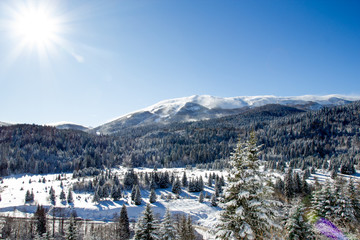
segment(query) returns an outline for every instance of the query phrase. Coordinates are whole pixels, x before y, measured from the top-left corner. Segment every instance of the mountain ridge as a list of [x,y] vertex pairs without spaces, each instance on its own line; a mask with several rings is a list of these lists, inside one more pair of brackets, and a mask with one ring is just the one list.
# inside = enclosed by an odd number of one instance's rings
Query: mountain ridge
[[295,107],[301,110],[317,110],[327,106],[335,106],[344,105],[356,100],[360,100],[360,97],[333,94],[323,96],[309,95],[286,97],[279,97],[271,95],[257,96],[218,97],[207,95],[195,95],[187,97],[164,100],[143,109],[123,115],[95,128],[89,131],[104,134],[111,134],[128,127],[153,124],[165,124],[173,122],[187,122],[205,120],[222,117],[235,114],[240,114],[251,108],[255,108],[269,104],[276,104]]

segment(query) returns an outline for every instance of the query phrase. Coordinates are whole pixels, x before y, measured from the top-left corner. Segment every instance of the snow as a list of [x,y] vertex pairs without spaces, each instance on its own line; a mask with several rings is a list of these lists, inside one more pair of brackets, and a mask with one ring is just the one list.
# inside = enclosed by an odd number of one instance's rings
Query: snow
[[[49,198],[49,190],[51,186],[55,189],[56,199],[56,206],[63,209],[68,212],[75,210],[78,216],[85,219],[96,221],[112,221],[115,215],[119,215],[122,205],[125,204],[127,208],[130,221],[136,221],[149,201],[150,190],[141,190],[142,200],[142,204],[138,206],[130,202],[128,197],[122,198],[118,201],[113,201],[110,198],[102,201],[98,204],[92,202],[92,194],[88,193],[81,193],[73,192],[74,203],[70,205],[60,201],[59,197],[61,190],[60,183],[62,182],[56,179],[59,174],[36,175],[23,174],[4,177],[0,186],[0,193],[1,197],[0,206],[0,215],[6,216],[29,217],[36,211],[37,204],[41,204],[48,208],[52,207]],[[170,210],[171,214],[181,213],[190,214],[195,223],[194,228],[203,235],[204,239],[214,239],[214,234],[207,232],[214,229],[220,217],[221,208],[211,206],[210,199],[204,198],[204,203],[199,203],[198,199],[199,193],[189,192],[183,188],[179,199],[161,199],[161,195],[171,194],[171,188],[166,189],[156,189],[157,202],[151,204],[154,215],[159,217],[163,217],[167,208]],[[220,176],[227,176],[227,171],[211,171],[199,169],[190,170],[182,168],[165,168],[157,170],[159,172],[166,171],[176,173],[181,178],[185,170],[188,179],[202,176],[205,183],[208,181],[204,174],[214,173]],[[72,187],[72,183],[79,181],[72,178],[72,173],[62,175],[63,188],[67,196],[68,189]],[[309,182],[314,182],[314,176],[319,181],[323,182],[329,178],[329,172],[318,171],[310,177]],[[31,204],[24,202],[26,190],[34,190],[35,202]],[[267,176],[272,178],[283,177],[283,175],[278,172],[267,171]],[[120,176],[126,172],[126,168],[111,169],[111,173],[116,173]],[[214,188],[204,185],[204,194],[210,195],[214,193]],[[152,172],[154,169],[144,168],[136,168],[135,172]],[[358,182],[360,179],[359,174],[355,176]],[[84,181],[92,179],[92,177],[86,177]],[[126,195],[130,196],[130,191],[126,191]],[[45,184],[41,179],[46,178]],[[296,168],[295,171],[301,171]],[[29,183],[30,178],[32,182]]]
[[310,102],[314,102],[320,104],[320,106],[335,105],[341,105],[344,101],[351,101],[360,100],[360,96],[353,96],[333,94],[331,95],[318,96],[314,95],[293,96],[283,97],[270,95],[258,96],[219,97],[207,95],[195,95],[187,97],[164,100],[145,108],[113,119],[110,122],[120,119],[129,118],[135,113],[145,112],[147,111],[157,115],[161,118],[168,118],[174,115],[188,103],[195,103],[209,109],[233,109],[245,107],[256,107],[268,104],[295,105],[305,105]]
[[[81,193],[73,192],[74,203],[69,205],[58,198],[62,189],[60,186],[61,181],[55,179],[60,175],[58,174],[36,175],[15,175],[3,178],[0,187],[1,202],[0,203],[0,215],[6,216],[27,217],[34,213],[38,204],[42,205],[48,209],[52,208],[49,198],[49,193],[50,187],[54,187],[56,198],[56,207],[62,208],[66,212],[70,212],[74,209],[80,218],[98,221],[112,221],[115,215],[119,215],[122,205],[126,205],[130,221],[136,221],[143,211],[146,205],[149,201],[149,196],[150,192],[146,190],[141,190],[142,200],[142,204],[138,206],[130,202],[127,197],[116,201],[109,199],[101,201],[99,204],[91,202],[93,195],[89,193]],[[154,215],[159,217],[163,217],[167,208],[173,213],[181,213],[190,214],[197,226],[204,230],[213,228],[218,220],[219,207],[212,207],[209,199],[204,199],[204,203],[199,203],[198,199],[199,193],[188,192],[183,188],[179,199],[175,199],[169,200],[160,198],[161,194],[171,194],[171,188],[166,189],[156,189],[157,202],[151,204]],[[214,172],[221,176],[225,173],[218,171],[190,170],[186,170],[182,168],[175,169],[159,169],[158,171],[169,171],[177,173],[180,178],[185,170],[188,178],[188,179],[202,176],[205,180],[205,172],[209,173]],[[72,179],[72,173],[62,175],[62,182],[64,191],[66,195],[68,191],[78,179]],[[24,203],[25,195],[27,190],[34,192],[35,200],[33,203]],[[112,173],[124,174],[127,169],[125,168],[112,169]],[[152,172],[154,169],[142,168],[136,168],[135,172]],[[205,186],[204,191],[211,195],[214,191],[213,188]],[[86,177],[84,181],[92,179],[92,177]],[[130,191],[126,191],[126,195],[130,196]],[[47,180],[43,183],[44,178]]]

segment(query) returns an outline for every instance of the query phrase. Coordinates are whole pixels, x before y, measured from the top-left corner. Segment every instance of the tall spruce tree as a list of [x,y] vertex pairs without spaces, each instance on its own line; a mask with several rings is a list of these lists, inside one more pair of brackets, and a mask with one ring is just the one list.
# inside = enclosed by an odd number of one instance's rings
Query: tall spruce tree
[[154,189],[152,188],[150,193],[149,200],[150,203],[155,203],[157,199],[156,194]]
[[127,212],[127,209],[124,203],[122,206],[122,208],[120,214],[119,220],[119,224],[118,231],[119,239],[123,239],[125,240],[130,238],[130,227],[129,220]]
[[179,238],[177,231],[171,218],[170,211],[167,209],[163,219],[160,225],[159,229],[158,240],[175,240]]
[[141,205],[141,200],[142,202],[141,196],[141,192],[139,186],[140,185],[136,185],[135,199],[134,200],[135,205]]
[[135,228],[135,240],[154,240],[158,238],[158,225],[156,220],[153,214],[150,204],[147,204],[144,211],[138,221]]
[[259,171],[260,163],[258,156],[258,149],[256,142],[255,134],[251,132],[249,140],[243,143],[239,141],[231,157],[231,169],[228,186],[226,187],[222,206],[224,210],[221,215],[220,223],[218,224],[216,237],[219,239],[269,239],[269,233],[272,227],[279,227],[274,221],[276,214],[274,206],[281,203],[271,199],[272,188],[266,182],[262,172]]
[[314,233],[312,230],[312,225],[308,223],[304,217],[304,213],[305,209],[303,205],[297,205],[292,209],[289,217],[286,223],[286,227],[287,231],[286,239],[291,240],[299,240],[303,239],[310,240],[315,239]]
[[40,236],[47,232],[46,231],[48,230],[46,229],[47,225],[46,212],[44,207],[38,204],[37,209],[34,215],[34,216],[36,223],[36,230],[37,232]]

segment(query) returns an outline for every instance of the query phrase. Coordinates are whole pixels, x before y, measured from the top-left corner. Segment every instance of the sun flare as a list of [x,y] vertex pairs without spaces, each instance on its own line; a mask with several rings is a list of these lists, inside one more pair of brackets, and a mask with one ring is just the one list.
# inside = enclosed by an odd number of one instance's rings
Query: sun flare
[[15,20],[14,25],[14,30],[17,35],[23,40],[27,43],[31,45],[47,45],[56,39],[59,28],[56,22],[52,16],[48,13],[43,10],[39,9],[28,9],[28,11],[19,14]]
[[[8,58],[10,63],[13,62],[23,54],[28,53],[37,55],[42,63],[48,63],[50,59],[56,56],[60,52],[68,49],[69,42],[64,38],[66,33],[65,28],[66,24],[69,20],[66,16],[66,12],[62,11],[61,2],[55,1],[29,0],[14,2],[14,4],[7,6],[8,14],[5,25],[14,47]],[[70,26],[66,26],[67,31]]]

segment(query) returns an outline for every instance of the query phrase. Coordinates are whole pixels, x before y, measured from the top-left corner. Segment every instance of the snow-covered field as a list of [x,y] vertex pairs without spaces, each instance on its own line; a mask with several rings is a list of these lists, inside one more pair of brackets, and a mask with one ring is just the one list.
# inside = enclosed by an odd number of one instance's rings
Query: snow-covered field
[[[76,178],[74,180],[71,173],[61,175],[61,180],[57,179],[60,174],[34,175],[21,175],[11,176],[3,178],[0,187],[1,202],[0,203],[0,215],[5,216],[27,217],[32,215],[36,210],[38,204],[42,205],[49,209],[56,207],[68,212],[75,210],[79,218],[97,221],[112,221],[120,212],[122,205],[125,204],[127,208],[130,220],[136,220],[149,202],[149,190],[141,189],[142,204],[138,206],[131,202],[130,195],[131,191],[123,191],[123,198],[117,201],[108,198],[97,203],[92,202],[93,194],[84,192],[82,193],[73,192],[74,201],[72,205],[60,200],[60,193],[62,188],[66,194],[75,182],[85,180],[90,180],[94,177]],[[202,227],[200,229],[211,229],[217,221],[220,208],[211,206],[210,199],[205,197],[203,204],[198,202],[199,193],[189,192],[183,187],[179,199],[175,199],[175,195],[171,193],[171,187],[166,189],[156,189],[157,201],[151,205],[154,213],[161,218],[164,214],[167,207],[173,214],[180,213],[190,214],[195,223]],[[176,173],[181,178],[185,170],[188,179],[202,176],[204,180],[204,193],[209,196],[214,193],[214,188],[206,185],[207,179],[204,174],[214,173],[220,176],[227,176],[226,172],[217,171],[195,170],[187,170],[180,167],[175,169],[159,169],[158,172],[166,171]],[[127,168],[111,169],[112,174],[118,175],[121,183]],[[34,196],[34,203],[25,203],[25,195],[27,190],[33,190]],[[55,205],[52,205],[49,197],[49,191],[52,186],[55,189],[56,201]],[[146,172],[150,173],[154,169],[140,168],[134,172]],[[160,195],[172,195],[174,199],[162,199]]]
[[[123,203],[127,207],[129,218],[134,221],[140,216],[149,200],[150,191],[145,189],[141,190],[142,201],[141,205],[135,205],[131,200],[131,191],[127,190],[123,191],[123,196],[119,201],[114,201],[110,198],[105,199],[97,203],[92,202],[93,194],[84,192],[73,192],[74,201],[72,205],[60,200],[60,193],[62,188],[66,194],[72,187],[75,182],[85,180],[92,180],[94,177],[76,178],[72,178],[72,173],[61,174],[61,180],[58,179],[59,174],[36,175],[20,175],[5,177],[2,180],[0,186],[0,215],[5,216],[27,217],[32,215],[36,210],[38,204],[42,205],[49,209],[56,207],[62,209],[65,213],[75,210],[79,218],[97,221],[111,221],[119,214]],[[178,199],[176,199],[170,188],[164,189],[156,189],[157,201],[151,205],[155,215],[162,217],[167,207],[173,214],[180,213],[190,214],[195,223],[195,227],[197,231],[203,234],[206,239],[212,239],[211,235],[207,233],[207,230],[212,229],[215,225],[219,218],[220,208],[211,206],[210,198],[205,198],[203,203],[199,203],[198,198],[200,193],[188,192],[184,187]],[[226,178],[228,172],[224,171],[211,171],[198,169],[190,170],[182,168],[174,169],[159,169],[158,172],[167,171],[171,173],[174,172],[180,179],[185,171],[188,179],[202,176],[204,183],[204,193],[209,196],[214,193],[214,183],[212,187],[207,186],[208,176],[213,173]],[[313,182],[315,176],[319,182],[324,181],[329,178],[329,173],[320,171],[312,175],[308,181]],[[111,169],[111,174],[116,174],[122,183],[123,176],[128,169],[124,168]],[[34,203],[25,203],[25,194],[27,190],[34,192]],[[49,191],[52,186],[55,189],[56,201],[55,205],[51,204],[49,197]],[[134,171],[138,173],[152,172],[154,169],[144,168],[138,168]],[[274,178],[283,176],[275,171],[271,172],[267,176]],[[174,196],[170,199],[160,196]],[[359,173],[356,177],[360,180]]]

